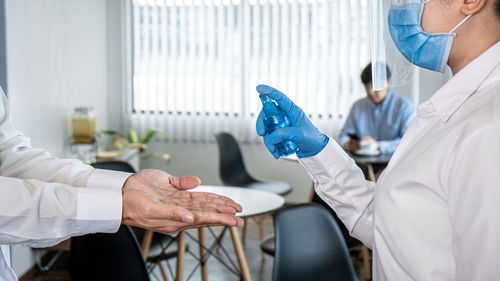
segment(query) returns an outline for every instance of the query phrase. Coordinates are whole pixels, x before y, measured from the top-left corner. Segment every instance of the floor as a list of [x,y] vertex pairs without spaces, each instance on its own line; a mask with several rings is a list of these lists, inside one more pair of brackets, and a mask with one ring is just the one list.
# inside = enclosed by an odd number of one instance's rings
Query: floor
[[[256,221],[250,220],[247,225],[247,233],[244,246],[248,264],[253,281],[268,281],[272,279],[273,259],[271,256],[265,255],[263,259],[261,253],[259,246],[259,236]],[[184,280],[188,280],[197,281],[201,280],[201,275],[197,260],[198,251],[198,247],[195,241],[187,238],[186,242],[189,246],[189,253],[186,252],[184,274]],[[49,272],[39,272],[35,278],[28,281],[71,281],[67,272],[67,265],[68,259],[67,255],[63,255]],[[207,262],[209,281],[229,281],[240,280],[240,278],[229,270],[214,257],[210,257]],[[223,239],[223,248],[218,251],[221,256],[225,250],[237,265],[229,233],[226,233]],[[270,216],[266,216],[263,222],[265,236],[273,234],[272,224],[272,220]],[[150,276],[152,281],[159,281],[163,280],[158,269],[155,269]],[[214,241],[210,233],[207,230],[206,235],[207,245]],[[175,258],[167,266],[173,271],[175,271]],[[189,230],[188,233],[197,238],[197,230]],[[219,233],[222,228],[213,228],[214,232]],[[361,269],[357,269],[360,276],[362,275]],[[170,280],[174,280],[173,275],[169,275]]]

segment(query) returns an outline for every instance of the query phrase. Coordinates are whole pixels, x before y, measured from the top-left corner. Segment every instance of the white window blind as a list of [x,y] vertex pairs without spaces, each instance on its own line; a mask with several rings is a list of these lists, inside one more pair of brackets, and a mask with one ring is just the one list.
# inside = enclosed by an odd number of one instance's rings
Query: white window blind
[[280,89],[298,104],[311,118],[315,124],[329,134],[336,134],[343,123],[353,102],[365,94],[359,76],[362,69],[369,61],[369,24],[368,0],[131,0],[131,8],[128,16],[131,28],[130,93],[128,112],[130,125],[142,133],[151,127],[167,131],[173,140],[186,141],[211,141],[215,132],[230,131],[241,141],[251,141],[258,140],[255,130],[255,120],[261,106],[255,89],[256,85],[264,83]]

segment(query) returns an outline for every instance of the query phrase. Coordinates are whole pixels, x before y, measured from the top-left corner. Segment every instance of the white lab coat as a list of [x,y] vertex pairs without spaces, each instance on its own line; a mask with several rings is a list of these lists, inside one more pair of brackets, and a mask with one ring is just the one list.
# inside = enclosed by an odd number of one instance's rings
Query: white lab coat
[[9,249],[6,245],[20,243],[31,246],[41,247],[53,245],[72,236],[96,232],[116,232],[120,225],[122,212],[122,199],[121,188],[130,174],[118,172],[95,169],[76,160],[59,159],[51,155],[46,150],[31,148],[30,140],[14,127],[11,122],[6,98],[2,90],[0,104],[0,245],[4,244],[0,249],[0,281],[13,281],[17,279],[9,264]]
[[354,236],[373,249],[373,269],[375,281],[386,280],[461,280],[465,281],[498,280],[498,267],[500,263],[500,220],[497,216],[500,212],[500,186],[498,178],[500,171],[500,43],[497,43],[465,67],[427,101],[419,106],[418,114],[404,136],[388,166],[376,183],[367,182],[355,164],[334,141],[330,141],[326,148],[316,156],[302,159],[301,162],[315,182],[316,191],[336,212]]

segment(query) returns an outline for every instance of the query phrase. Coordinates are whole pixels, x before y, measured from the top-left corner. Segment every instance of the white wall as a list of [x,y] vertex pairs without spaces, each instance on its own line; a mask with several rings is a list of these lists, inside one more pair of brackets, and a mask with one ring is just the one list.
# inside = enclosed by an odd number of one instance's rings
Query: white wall
[[14,124],[31,137],[34,146],[47,148],[56,155],[63,156],[66,137],[64,130],[67,118],[74,106],[93,105],[97,111],[98,127],[107,127],[107,95],[106,16],[106,0],[6,0],[9,96]]
[[[67,118],[75,106],[92,105],[96,108],[98,127],[107,128],[107,87],[106,0],[6,0],[7,49],[9,97],[14,124],[32,138],[33,146],[46,148],[57,156],[64,156],[67,132]],[[32,266],[33,260],[30,250],[21,246],[14,246],[12,250],[13,267],[17,274],[21,274]]]

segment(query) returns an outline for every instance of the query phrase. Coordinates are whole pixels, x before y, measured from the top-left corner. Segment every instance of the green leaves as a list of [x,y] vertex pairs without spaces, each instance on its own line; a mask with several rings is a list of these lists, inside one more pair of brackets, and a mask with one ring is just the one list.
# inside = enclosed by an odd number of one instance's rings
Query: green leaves
[[133,129],[129,128],[128,131],[129,137],[129,141],[132,143],[136,143],[140,142],[138,140],[138,136],[137,134]]
[[[139,142],[139,137],[136,131],[130,128],[126,131],[126,134],[122,134],[118,131],[114,130],[102,130],[101,133],[103,134],[116,136],[112,142],[113,146],[119,149],[137,147],[141,149],[141,153],[146,148],[146,144],[157,134],[161,135],[164,139],[168,139],[168,136],[166,132],[160,130],[152,129],[148,130],[145,136]],[[126,138],[125,135],[129,135]]]

